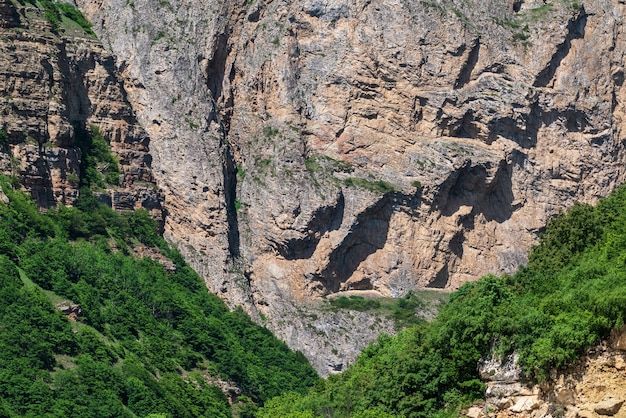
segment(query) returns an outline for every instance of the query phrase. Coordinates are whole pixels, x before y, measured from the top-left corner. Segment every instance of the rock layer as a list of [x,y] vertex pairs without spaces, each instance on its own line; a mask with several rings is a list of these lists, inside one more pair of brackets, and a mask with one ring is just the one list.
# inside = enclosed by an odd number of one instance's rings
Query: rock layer
[[4,174],[17,176],[21,185],[30,192],[41,207],[50,207],[59,203],[70,205],[77,199],[80,174],[81,151],[77,144],[77,135],[95,126],[110,144],[113,153],[118,159],[121,173],[119,186],[101,192],[102,197],[116,209],[127,210],[143,207],[151,211],[156,218],[162,218],[160,200],[152,175],[148,136],[137,122],[115,69],[113,56],[106,51],[98,41],[70,21],[62,31],[55,32],[44,16],[44,11],[31,6],[18,6],[7,0],[0,0],[0,128],[6,135],[0,154],[0,170]]
[[[254,316],[267,318],[268,327],[312,358],[314,350],[307,346],[314,336],[299,313],[296,305],[325,294],[349,290],[370,290],[386,296],[399,296],[416,287],[452,289],[485,273],[511,271],[526,260],[527,252],[550,217],[577,200],[592,203],[624,180],[624,4],[617,0],[481,1],[316,0],[227,2],[188,0],[78,0],[78,5],[94,23],[96,31],[116,55],[128,97],[150,137],[156,181],[165,192],[165,233],[204,277],[209,287],[234,305],[243,304]],[[325,354],[331,364],[341,360],[330,352],[347,348],[330,341]],[[290,327],[279,325],[288,314],[294,317]]]
[[626,337],[626,328],[613,333],[610,340],[604,342],[588,352],[578,363],[559,372],[553,371],[549,380],[539,385],[529,382],[523,378],[521,371],[515,364],[517,357],[513,356],[502,361],[492,360],[480,363],[479,368],[482,378],[486,383],[485,404],[473,406],[466,411],[466,415],[476,418],[487,417],[508,418],[554,418],[558,417],[575,418],[600,418],[608,416],[626,417],[626,408],[622,407],[626,400],[626,354],[619,342]]

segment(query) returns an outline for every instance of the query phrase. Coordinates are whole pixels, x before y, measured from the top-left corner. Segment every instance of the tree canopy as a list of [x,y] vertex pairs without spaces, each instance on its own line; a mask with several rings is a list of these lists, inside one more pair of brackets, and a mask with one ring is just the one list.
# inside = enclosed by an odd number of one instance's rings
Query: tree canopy
[[[202,280],[158,234],[155,223],[145,209],[121,215],[98,203],[88,188],[82,189],[75,207],[60,207],[41,214],[27,195],[12,189],[6,178],[0,178],[0,184],[10,202],[0,206],[0,417],[32,416],[41,417],[137,417],[156,416],[179,417],[230,417],[232,412],[226,396],[213,382],[223,380],[235,383],[242,391],[238,405],[240,416],[251,416],[258,405],[286,391],[302,392],[319,380],[315,372],[301,353],[293,352],[266,329],[256,324],[240,309],[231,312],[219,298],[207,291]],[[154,258],[133,256],[133,250],[138,244],[170,259],[174,268],[166,268]],[[70,320],[54,306],[71,302],[81,307],[76,321]]]
[[393,337],[381,336],[378,342],[365,350],[353,365],[344,372],[314,386],[308,394],[290,393],[268,401],[257,415],[263,418],[276,417],[441,417],[456,416],[460,407],[483,396],[484,387],[478,377],[477,364],[481,358],[518,352],[520,365],[527,377],[540,381],[547,379],[551,369],[563,367],[575,362],[590,346],[607,336],[612,328],[623,326],[626,313],[626,187],[622,186],[596,206],[577,204],[551,221],[537,246],[531,251],[528,264],[513,275],[487,276],[475,282],[465,284],[453,295],[431,324],[419,324]]

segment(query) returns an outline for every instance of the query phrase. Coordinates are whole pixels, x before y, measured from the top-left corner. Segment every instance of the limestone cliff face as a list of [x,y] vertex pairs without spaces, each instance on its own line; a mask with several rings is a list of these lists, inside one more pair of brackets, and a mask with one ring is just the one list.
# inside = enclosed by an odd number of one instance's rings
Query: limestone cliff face
[[[325,294],[348,290],[369,290],[396,297],[415,287],[451,289],[488,272],[510,271],[525,261],[525,255],[550,217],[575,201],[594,202],[624,180],[624,8],[621,0],[501,0],[475,1],[325,0],[220,2],[203,0],[77,0],[106,45],[112,50],[137,117],[150,136],[155,179],[165,194],[166,234],[204,277],[209,287],[233,304],[244,304],[253,315],[262,315],[277,334],[310,356],[325,350],[325,360],[315,366],[351,360],[332,354],[333,340],[322,350],[296,305]],[[379,329],[356,329],[370,339]]]
[[121,172],[120,186],[103,192],[101,197],[117,209],[127,210],[142,207],[151,211],[156,218],[161,216],[160,199],[151,173],[148,137],[135,118],[115,69],[113,56],[104,49],[99,41],[71,25],[58,33],[54,32],[43,11],[33,7],[19,6],[8,0],[0,0],[0,128],[8,137],[0,152],[0,172],[17,176],[22,186],[31,193],[40,206],[49,207],[60,203],[71,205],[78,195],[81,154],[76,138],[78,133],[95,126],[110,144],[113,152],[118,158]]

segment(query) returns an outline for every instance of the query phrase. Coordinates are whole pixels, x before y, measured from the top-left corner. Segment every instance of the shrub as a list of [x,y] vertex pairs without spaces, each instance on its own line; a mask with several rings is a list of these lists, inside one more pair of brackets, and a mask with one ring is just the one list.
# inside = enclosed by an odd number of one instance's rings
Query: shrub
[[6,150],[9,144],[9,139],[7,134],[5,131],[0,129],[0,148],[3,148],[1,149]]
[[377,193],[381,193],[383,194],[395,191],[395,187],[391,184],[382,180],[372,181],[366,179],[360,178],[355,178],[349,177],[344,180],[344,184],[349,187],[357,187],[361,188]]

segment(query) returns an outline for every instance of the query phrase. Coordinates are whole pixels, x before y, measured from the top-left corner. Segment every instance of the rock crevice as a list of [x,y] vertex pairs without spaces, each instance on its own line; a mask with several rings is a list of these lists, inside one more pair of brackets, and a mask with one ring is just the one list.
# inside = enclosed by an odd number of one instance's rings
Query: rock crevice
[[[453,289],[486,273],[510,272],[526,260],[527,252],[550,217],[577,201],[593,203],[626,179],[622,125],[626,96],[623,87],[623,4],[616,0],[589,0],[580,8],[570,1],[513,0],[414,2],[336,0],[318,1],[229,3],[169,0],[169,7],[158,7],[150,0],[135,0],[132,7],[119,0],[78,0],[78,4],[95,24],[94,29],[117,56],[125,87],[138,119],[149,135],[155,180],[164,193],[165,235],[203,276],[209,289],[222,295],[232,306],[242,304],[258,321],[263,313],[269,327],[311,357],[321,350],[287,335],[309,335],[306,319],[297,319],[298,331],[281,331],[280,321],[296,305],[335,291],[364,288],[385,296],[399,296],[420,287]],[[346,351],[346,344],[330,342],[326,350]],[[329,353],[329,363],[345,363]]]

